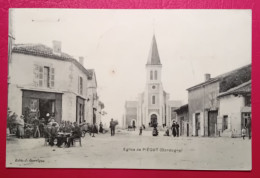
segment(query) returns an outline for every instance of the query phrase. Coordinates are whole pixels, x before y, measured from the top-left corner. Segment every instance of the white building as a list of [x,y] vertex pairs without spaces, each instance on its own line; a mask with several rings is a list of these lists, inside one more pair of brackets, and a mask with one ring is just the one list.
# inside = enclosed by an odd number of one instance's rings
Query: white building
[[125,108],[125,115],[124,119],[125,127],[132,125],[139,126],[144,124],[147,127],[152,125],[156,123],[160,126],[167,125],[171,125],[172,119],[176,118],[171,118],[172,108],[177,108],[181,105],[181,101],[169,101],[170,95],[164,91],[161,79],[162,67],[159,54],[155,36],[153,36],[152,43],[147,62],[146,67],[146,77],[145,90],[143,93],[139,94],[138,101],[126,101]]
[[219,135],[224,136],[234,137],[241,136],[241,132],[242,128],[248,127],[251,122],[251,80],[249,81],[244,83],[236,87],[232,88],[225,92],[219,94],[218,98],[220,104],[219,111],[218,124],[218,128],[222,131]]
[[57,122],[61,122],[63,120],[81,123],[84,119],[85,121],[91,123],[95,122],[94,118],[95,110],[98,107],[97,86],[96,78],[94,70],[84,69],[82,57],[79,62],[69,55],[62,52],[61,49],[61,43],[57,41],[53,41],[53,49],[41,44],[15,44],[12,50],[12,60],[9,61],[9,78],[8,105],[9,109],[19,115],[37,114],[38,117],[42,118],[46,118],[46,114],[49,113],[54,116]]

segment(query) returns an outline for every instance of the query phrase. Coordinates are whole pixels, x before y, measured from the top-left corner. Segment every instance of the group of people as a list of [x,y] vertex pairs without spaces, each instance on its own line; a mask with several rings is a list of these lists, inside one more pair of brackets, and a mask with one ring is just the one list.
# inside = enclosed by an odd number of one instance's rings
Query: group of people
[[63,145],[68,148],[72,145],[73,145],[75,139],[80,138],[82,135],[81,130],[77,122],[72,123],[68,121],[69,122],[63,122],[59,125],[58,123],[53,120],[51,120],[49,124],[46,126],[45,133],[45,137],[49,143],[50,146],[54,146],[54,140],[57,139],[57,141],[56,145],[59,147],[61,147]]

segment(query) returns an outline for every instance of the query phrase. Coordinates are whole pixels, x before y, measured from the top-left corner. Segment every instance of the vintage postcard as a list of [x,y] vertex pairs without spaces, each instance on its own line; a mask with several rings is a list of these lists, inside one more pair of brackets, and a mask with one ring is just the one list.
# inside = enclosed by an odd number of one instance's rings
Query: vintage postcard
[[251,61],[252,19],[251,10],[127,10],[83,9],[9,9],[8,99],[6,154],[6,168],[106,168],[151,169],[212,170],[252,170],[251,131]]

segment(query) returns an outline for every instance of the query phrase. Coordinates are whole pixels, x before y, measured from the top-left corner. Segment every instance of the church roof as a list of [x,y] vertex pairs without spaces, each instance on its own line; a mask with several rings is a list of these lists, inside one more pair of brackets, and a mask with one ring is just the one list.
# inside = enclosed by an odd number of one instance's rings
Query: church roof
[[147,65],[161,65],[159,54],[156,40],[155,35],[153,37],[151,46],[148,58]]

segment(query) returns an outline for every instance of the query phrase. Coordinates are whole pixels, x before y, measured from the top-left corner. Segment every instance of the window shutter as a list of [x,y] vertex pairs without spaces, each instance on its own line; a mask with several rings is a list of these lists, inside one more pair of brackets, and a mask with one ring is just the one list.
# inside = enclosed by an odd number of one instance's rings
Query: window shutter
[[44,79],[43,74],[44,76],[43,71],[43,66],[39,66],[39,85],[37,86],[42,87],[43,85],[43,77]]
[[50,73],[50,87],[53,88],[54,88],[55,84],[55,69],[52,67],[51,66]]
[[78,95],[80,92],[80,77],[78,75]]
[[37,87],[39,86],[39,65],[35,64],[34,63],[34,67],[33,71],[34,75],[33,84],[36,88]]

